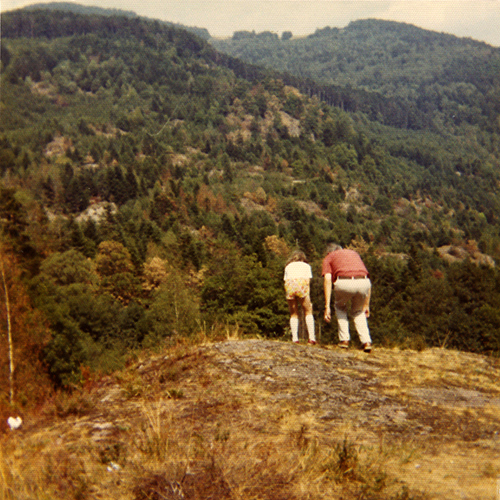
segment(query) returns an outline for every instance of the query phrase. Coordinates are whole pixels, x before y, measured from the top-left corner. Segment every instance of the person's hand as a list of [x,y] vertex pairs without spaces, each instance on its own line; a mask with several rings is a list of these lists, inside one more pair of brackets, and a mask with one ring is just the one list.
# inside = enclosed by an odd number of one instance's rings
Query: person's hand
[[328,324],[331,320],[331,310],[330,306],[326,306],[324,314],[324,319]]

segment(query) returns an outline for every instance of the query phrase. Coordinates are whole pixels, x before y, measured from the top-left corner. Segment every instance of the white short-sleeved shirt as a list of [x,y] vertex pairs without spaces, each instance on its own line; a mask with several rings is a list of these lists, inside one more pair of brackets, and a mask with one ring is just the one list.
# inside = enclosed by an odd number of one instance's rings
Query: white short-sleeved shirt
[[310,265],[305,262],[300,261],[298,262],[293,262],[289,264],[285,267],[284,280],[295,279],[312,279],[312,270]]

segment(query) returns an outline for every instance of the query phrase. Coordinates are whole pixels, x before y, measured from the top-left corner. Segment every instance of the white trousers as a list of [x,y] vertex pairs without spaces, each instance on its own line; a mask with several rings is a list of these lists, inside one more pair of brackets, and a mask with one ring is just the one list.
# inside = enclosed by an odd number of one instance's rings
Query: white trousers
[[336,279],[334,286],[334,290],[335,310],[338,323],[339,337],[340,341],[350,341],[348,313],[349,305],[357,333],[362,344],[371,342],[367,319],[365,312],[366,308],[369,304],[369,300],[371,288],[371,282],[369,278],[363,279]]

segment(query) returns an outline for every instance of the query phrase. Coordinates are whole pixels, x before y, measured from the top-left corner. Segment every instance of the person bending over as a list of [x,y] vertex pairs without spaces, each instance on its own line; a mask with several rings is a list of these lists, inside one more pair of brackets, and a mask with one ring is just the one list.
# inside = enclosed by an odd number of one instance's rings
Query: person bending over
[[371,352],[372,344],[367,319],[370,313],[369,307],[371,291],[371,283],[369,273],[359,254],[353,250],[343,249],[340,245],[332,243],[327,246],[327,254],[323,261],[322,268],[322,274],[324,278],[325,309],[324,318],[326,322],[330,322],[332,317],[331,308],[332,284],[334,293],[334,306],[338,324],[339,344],[340,348],[348,348],[350,339],[348,314],[349,304],[356,329],[365,352]]

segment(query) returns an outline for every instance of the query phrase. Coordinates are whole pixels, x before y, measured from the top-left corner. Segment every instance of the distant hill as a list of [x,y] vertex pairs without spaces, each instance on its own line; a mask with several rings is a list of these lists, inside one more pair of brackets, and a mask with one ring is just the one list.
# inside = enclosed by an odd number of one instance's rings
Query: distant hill
[[[45,10],[69,12],[80,14],[107,16],[121,16],[131,18],[140,17],[133,11],[128,11],[120,9],[111,9],[92,6],[88,6],[67,2],[50,2],[48,3],[39,3],[28,6],[22,9],[23,10],[33,11],[42,9]],[[185,26],[181,24],[162,21],[166,24],[190,31],[205,39],[209,39],[210,35],[207,29],[203,28]]]
[[373,120],[378,118],[388,124],[422,129],[431,127],[438,131],[450,130],[463,124],[474,124],[486,129],[498,125],[497,118],[500,112],[500,49],[470,39],[429,31],[404,23],[369,19],[352,22],[344,29],[326,27],[304,38],[281,38],[271,33],[237,32],[231,39],[211,41],[220,50],[248,62],[276,69],[303,78],[308,78],[325,86],[316,93],[328,100],[328,86],[347,87],[384,96],[387,100],[382,107],[398,105],[399,113],[405,109],[404,116],[392,116],[382,109],[376,109],[376,97],[364,95],[352,98],[358,101],[357,109],[368,113]]
[[23,8],[22,10],[32,11],[37,10],[65,11],[80,14],[94,15],[111,16],[138,17],[136,13],[132,11],[128,11],[120,9],[109,8],[105,8],[94,6],[86,6],[71,2],[54,2],[42,3],[44,2],[30,5]]

